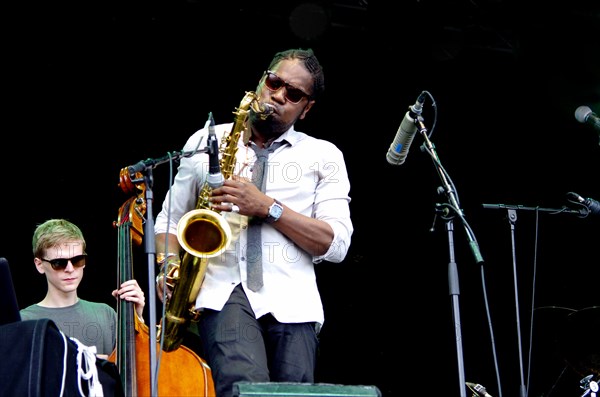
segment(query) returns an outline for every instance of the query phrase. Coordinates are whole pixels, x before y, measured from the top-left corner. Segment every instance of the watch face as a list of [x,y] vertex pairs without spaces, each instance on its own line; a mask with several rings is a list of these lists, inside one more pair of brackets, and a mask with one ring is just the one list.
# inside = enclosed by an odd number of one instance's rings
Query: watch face
[[271,207],[270,213],[274,218],[278,218],[281,216],[282,212],[282,207],[277,204],[276,204]]
[[283,208],[279,203],[275,202],[269,209],[269,213],[268,220],[269,222],[273,222],[279,219],[283,211]]

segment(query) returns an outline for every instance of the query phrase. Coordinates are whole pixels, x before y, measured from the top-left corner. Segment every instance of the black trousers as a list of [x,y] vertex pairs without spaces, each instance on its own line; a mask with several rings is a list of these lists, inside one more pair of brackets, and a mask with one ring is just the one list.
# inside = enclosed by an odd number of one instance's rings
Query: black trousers
[[211,369],[215,386],[217,397],[231,397],[233,393],[233,384],[238,381],[259,382],[294,382],[313,383],[318,340],[314,323],[279,323],[270,313],[257,320],[240,283],[233,291],[222,311],[206,310],[201,314],[198,327],[205,358]]

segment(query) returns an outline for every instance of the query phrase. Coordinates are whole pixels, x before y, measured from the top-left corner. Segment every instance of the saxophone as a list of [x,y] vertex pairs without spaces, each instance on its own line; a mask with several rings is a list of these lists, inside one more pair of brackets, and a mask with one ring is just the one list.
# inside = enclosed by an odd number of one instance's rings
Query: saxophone
[[[184,251],[180,264],[171,263],[166,270],[165,280],[172,292],[170,298],[165,298],[166,312],[164,320],[158,327],[158,335],[159,341],[162,333],[164,337],[162,350],[169,352],[176,350],[181,345],[185,332],[191,321],[198,321],[200,313],[195,308],[195,300],[200,290],[208,264],[208,259],[216,256],[225,251],[231,240],[231,229],[228,223],[220,213],[210,208],[209,196],[212,190],[208,182],[205,182],[199,194],[195,209],[185,214],[179,221],[177,227],[177,238]],[[244,96],[238,108],[233,112],[236,117],[231,131],[222,137],[219,150],[220,156],[220,168],[225,180],[231,178],[235,167],[237,147],[240,136],[248,134],[247,127],[248,114],[251,109],[264,120],[274,111],[271,106],[260,103],[256,94],[250,90]]]

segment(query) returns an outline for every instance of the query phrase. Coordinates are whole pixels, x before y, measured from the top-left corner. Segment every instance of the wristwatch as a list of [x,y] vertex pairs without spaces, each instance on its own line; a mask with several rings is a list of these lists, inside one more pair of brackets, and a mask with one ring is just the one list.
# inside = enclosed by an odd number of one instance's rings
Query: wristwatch
[[283,212],[283,207],[281,203],[279,201],[275,200],[273,204],[269,207],[268,214],[264,221],[267,223],[273,223],[277,221],[281,216]]

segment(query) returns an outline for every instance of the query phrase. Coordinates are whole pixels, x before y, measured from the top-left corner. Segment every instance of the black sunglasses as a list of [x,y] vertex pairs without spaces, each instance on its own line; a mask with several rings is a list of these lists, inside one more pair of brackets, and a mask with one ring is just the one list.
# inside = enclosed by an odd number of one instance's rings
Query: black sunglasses
[[265,81],[265,85],[269,90],[273,91],[277,91],[283,87],[285,87],[285,98],[290,102],[296,104],[300,102],[304,97],[310,98],[310,96],[300,89],[291,85],[283,80],[273,72],[269,70],[265,71],[266,76]]
[[50,260],[44,258],[40,258],[44,261],[48,262],[54,270],[64,270],[67,266],[69,261],[72,263],[73,267],[78,268],[85,266],[87,254],[82,254],[69,258],[58,258]]

